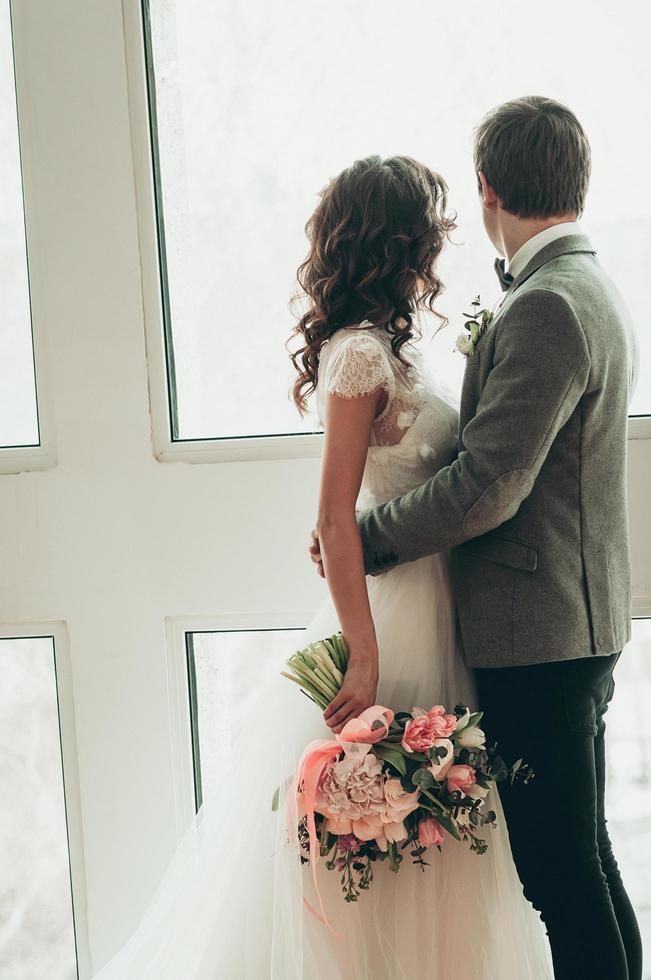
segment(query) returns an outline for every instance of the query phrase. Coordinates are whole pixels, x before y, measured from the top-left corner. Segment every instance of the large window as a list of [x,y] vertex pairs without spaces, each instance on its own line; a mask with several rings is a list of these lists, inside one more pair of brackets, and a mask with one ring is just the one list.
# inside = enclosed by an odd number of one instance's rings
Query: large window
[[2,807],[0,821],[0,852],[3,856],[0,883],[0,976],[5,980],[34,980],[41,977],[53,980],[76,980],[77,971],[70,877],[53,637],[0,639],[0,784],[2,788]]
[[0,4],[0,188],[0,280],[2,284],[0,291],[0,448],[39,445],[39,439],[25,237],[12,41],[9,2]]
[[[515,0],[506,0],[498,10],[473,4],[440,5],[418,0],[406,11],[391,0],[355,3],[315,0],[280,5],[226,0],[188,4],[151,0],[151,97],[155,99],[154,146],[158,148],[159,233],[167,302],[167,344],[175,439],[286,434],[304,429],[286,396],[291,377],[284,345],[292,324],[287,307],[296,268],[306,250],[303,227],[325,182],[353,160],[372,153],[415,155],[439,170],[449,182],[451,205],[459,212],[459,229],[440,266],[447,288],[439,304],[452,323],[429,347],[429,356],[456,388],[460,383],[464,360],[451,352],[464,308],[477,291],[489,305],[499,296],[492,266],[494,255],[482,229],[471,156],[472,129],[489,107],[517,94],[544,93],[568,103],[582,119],[593,145],[594,175],[584,226],[635,314],[645,375],[631,409],[635,415],[651,412],[651,330],[648,324],[646,283],[651,262],[651,208],[646,174],[651,137],[643,123],[651,73],[644,43],[651,27],[647,5],[630,5],[622,18],[599,16],[594,8],[552,0],[532,31]],[[580,39],[568,56],[559,57],[569,38]]]

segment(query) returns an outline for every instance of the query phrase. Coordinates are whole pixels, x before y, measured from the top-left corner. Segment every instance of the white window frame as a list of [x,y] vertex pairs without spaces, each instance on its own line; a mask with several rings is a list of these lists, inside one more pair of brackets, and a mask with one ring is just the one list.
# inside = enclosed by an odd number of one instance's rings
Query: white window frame
[[646,416],[638,415],[636,416],[629,416],[628,425],[628,440],[651,440],[651,415]]
[[45,638],[52,639],[59,724],[63,789],[65,811],[72,909],[78,972],[80,977],[90,976],[90,954],[87,915],[87,898],[78,758],[69,635],[67,625],[64,621],[41,621],[37,622],[0,622],[0,640]]

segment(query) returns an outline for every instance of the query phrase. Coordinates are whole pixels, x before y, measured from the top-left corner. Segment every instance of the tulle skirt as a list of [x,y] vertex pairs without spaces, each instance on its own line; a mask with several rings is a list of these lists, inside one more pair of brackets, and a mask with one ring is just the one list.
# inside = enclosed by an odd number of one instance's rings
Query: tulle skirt
[[[553,974],[546,935],[539,917],[525,899],[512,860],[507,831],[498,794],[491,789],[490,807],[497,813],[497,828],[487,828],[489,851],[481,857],[447,835],[441,853],[431,848],[424,871],[406,856],[397,874],[384,862],[377,862],[370,890],[353,903],[344,902],[338,873],[317,865],[318,883],[327,914],[339,939],[311,914],[303,900],[317,907],[310,867],[300,864],[295,833],[295,814],[270,810],[274,790],[291,776],[308,741],[331,736],[317,707],[279,673],[292,649],[277,663],[270,657],[254,689],[244,690],[233,710],[231,766],[222,779],[223,795],[206,799],[179,845],[140,924],[126,945],[96,976],[96,980],[383,980],[549,980]],[[378,702],[399,711],[441,703],[450,707],[460,702],[477,708],[473,680],[457,650],[446,554],[427,557],[367,580],[380,651],[380,684]],[[336,612],[328,599],[299,641],[301,645],[338,631]]]

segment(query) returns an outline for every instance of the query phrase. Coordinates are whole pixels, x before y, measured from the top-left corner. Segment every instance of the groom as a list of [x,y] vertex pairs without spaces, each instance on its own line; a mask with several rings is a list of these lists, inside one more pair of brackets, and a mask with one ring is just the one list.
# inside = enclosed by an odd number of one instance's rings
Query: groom
[[505,296],[496,316],[468,358],[462,393],[457,460],[415,490],[358,516],[368,575],[450,548],[463,658],[474,669],[488,734],[509,762],[522,756],[536,772],[532,783],[501,786],[513,853],[526,895],[540,913],[550,937],[556,980],[641,980],[641,944],[637,924],[613,855],[604,816],[605,755],[603,718],[614,690],[613,669],[630,635],[630,588],[626,487],[627,410],[635,372],[634,344],[626,307],[576,222],[584,207],[590,172],[590,147],[578,120],[567,108],[549,99],[529,97],[498,106],[478,126],[474,152],[486,232],[503,259],[495,263]]

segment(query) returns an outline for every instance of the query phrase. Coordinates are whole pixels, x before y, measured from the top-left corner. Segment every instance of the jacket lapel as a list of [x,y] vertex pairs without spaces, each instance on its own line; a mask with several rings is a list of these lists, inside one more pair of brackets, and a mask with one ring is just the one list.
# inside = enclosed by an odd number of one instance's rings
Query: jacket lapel
[[582,234],[574,234],[555,239],[533,256],[530,261],[515,279],[509,290],[514,292],[534,273],[550,261],[562,255],[578,253],[585,253],[596,254],[596,250],[592,246],[587,236]]
[[514,280],[507,291],[503,301],[497,312],[491,325],[492,330],[511,303],[515,294],[521,285],[525,282],[536,272],[548,263],[559,256],[569,254],[586,253],[595,255],[596,251],[592,246],[587,236],[582,234],[575,234],[562,237],[551,242],[532,257],[530,261]]
[[[481,337],[474,352],[466,366],[463,385],[461,403],[460,432],[474,414],[480,394],[480,390],[483,386],[479,377],[479,363],[482,348],[487,338],[494,330],[498,322],[511,303],[519,287],[543,266],[561,255],[581,253],[597,254],[587,236],[582,234],[575,234],[556,239],[536,253],[510,286],[490,326]],[[470,364],[473,358],[477,359],[476,363]]]

